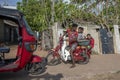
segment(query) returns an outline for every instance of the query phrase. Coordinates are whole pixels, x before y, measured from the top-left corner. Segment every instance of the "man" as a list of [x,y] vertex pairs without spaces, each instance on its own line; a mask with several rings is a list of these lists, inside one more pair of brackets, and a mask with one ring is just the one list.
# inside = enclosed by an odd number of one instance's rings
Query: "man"
[[79,42],[81,40],[85,39],[85,37],[83,33],[84,29],[85,28],[79,27],[78,30],[78,36],[77,41]]
[[88,54],[91,54],[91,50],[94,46],[94,40],[91,35],[92,34],[87,34],[87,40],[90,40],[90,43],[88,47]]
[[76,30],[78,26],[77,24],[72,24],[72,28],[67,30],[66,33],[68,35],[69,39],[70,52],[72,60],[72,64],[71,68],[75,67],[75,61],[73,56],[73,52],[76,48],[77,46],[77,42],[78,32]]

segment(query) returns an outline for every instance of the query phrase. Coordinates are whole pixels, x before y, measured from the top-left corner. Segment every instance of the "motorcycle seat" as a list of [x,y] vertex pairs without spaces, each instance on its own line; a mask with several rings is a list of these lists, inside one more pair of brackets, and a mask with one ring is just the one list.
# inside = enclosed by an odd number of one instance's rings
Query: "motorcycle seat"
[[6,47],[0,47],[0,53],[9,53],[10,52],[10,48]]

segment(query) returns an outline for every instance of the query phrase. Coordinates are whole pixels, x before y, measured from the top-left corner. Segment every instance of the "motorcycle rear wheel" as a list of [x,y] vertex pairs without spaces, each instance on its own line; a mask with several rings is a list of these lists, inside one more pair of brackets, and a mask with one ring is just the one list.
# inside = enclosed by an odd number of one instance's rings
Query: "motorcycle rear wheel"
[[89,61],[89,57],[86,52],[83,52],[81,56],[83,57],[83,60],[78,61],[79,64],[87,64]]
[[55,53],[53,51],[46,56],[47,61],[47,65],[52,66],[53,66],[57,65],[61,63],[60,61],[61,60],[57,58],[59,57],[52,55]]

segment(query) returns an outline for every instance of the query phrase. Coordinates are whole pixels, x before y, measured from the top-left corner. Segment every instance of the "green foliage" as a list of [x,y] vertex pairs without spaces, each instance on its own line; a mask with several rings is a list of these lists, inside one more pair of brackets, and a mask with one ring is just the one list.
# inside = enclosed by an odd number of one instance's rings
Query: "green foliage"
[[24,0],[20,3],[21,2],[18,3],[17,8],[23,12],[28,22],[32,29],[37,31],[41,31],[45,29],[49,26],[51,14],[50,15],[51,11],[50,4],[50,0],[46,0],[42,1],[40,0],[41,1],[37,0]]
[[69,0],[73,3],[81,4],[86,2],[87,1],[91,1],[89,0]]
[[[52,11],[53,13],[51,6],[52,8],[52,4],[51,0],[22,0],[22,2],[18,2],[17,7],[20,10],[24,13],[27,20],[29,24],[33,30],[41,31],[47,28],[52,25]],[[82,16],[78,14],[81,12],[74,4],[69,4],[63,3],[63,0],[55,0],[54,11],[54,21],[57,22],[62,22],[68,19],[74,19],[78,16]]]
[[[118,22],[119,25],[120,21],[120,4],[120,0],[118,0],[110,1],[108,5],[110,7],[105,7],[99,15],[95,15],[92,11],[92,9],[96,8],[96,7],[100,2],[105,1],[105,4],[107,4],[106,0],[97,1],[93,3],[88,7],[89,6],[85,5],[80,8],[80,5],[84,4],[88,1],[90,2],[90,0],[69,0],[72,2],[70,4],[64,3],[63,4],[63,0],[53,0],[55,1],[54,8],[54,16],[52,16],[53,11],[52,10],[52,4],[51,0],[22,0],[22,2],[18,2],[17,7],[20,10],[24,13],[27,20],[29,24],[33,30],[41,31],[45,29],[46,29],[53,24],[52,21],[52,17],[54,17],[54,21],[57,22],[70,22],[69,20],[73,21],[73,22],[77,20],[79,22],[83,21],[90,22],[97,24],[101,24],[103,25],[110,26]],[[116,4],[113,4],[114,3]]]

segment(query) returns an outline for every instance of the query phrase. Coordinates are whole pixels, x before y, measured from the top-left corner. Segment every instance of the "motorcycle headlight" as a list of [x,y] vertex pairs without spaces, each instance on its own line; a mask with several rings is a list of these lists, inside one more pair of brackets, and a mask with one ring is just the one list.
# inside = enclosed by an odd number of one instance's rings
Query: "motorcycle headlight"
[[36,50],[37,48],[37,43],[30,42],[26,42],[25,45],[26,50],[32,52]]

